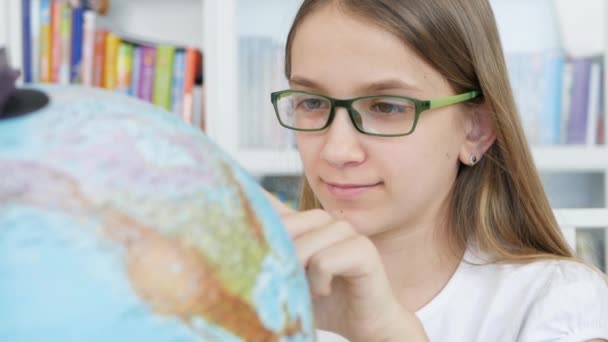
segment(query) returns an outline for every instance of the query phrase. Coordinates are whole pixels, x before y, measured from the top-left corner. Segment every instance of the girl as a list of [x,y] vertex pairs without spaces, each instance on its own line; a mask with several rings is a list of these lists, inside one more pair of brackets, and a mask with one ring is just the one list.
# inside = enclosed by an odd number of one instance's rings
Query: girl
[[[290,232],[309,279],[318,327],[357,341],[606,341],[608,337],[608,284],[600,274],[574,259],[560,232],[545,195],[522,130],[510,88],[493,13],[487,0],[305,0],[295,19],[286,45],[286,73],[291,89],[271,94],[277,117],[283,126],[297,131],[297,142],[304,170],[301,210],[297,212],[274,202]],[[320,341],[335,341],[328,335],[320,333]]]

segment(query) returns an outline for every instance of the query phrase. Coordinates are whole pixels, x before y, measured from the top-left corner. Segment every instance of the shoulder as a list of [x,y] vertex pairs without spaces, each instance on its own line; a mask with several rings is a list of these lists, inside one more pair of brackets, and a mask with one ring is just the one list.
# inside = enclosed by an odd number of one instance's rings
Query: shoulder
[[525,312],[524,322],[520,334],[520,339],[526,341],[544,340],[549,339],[559,341],[584,341],[596,338],[608,338],[608,282],[604,276],[587,265],[573,261],[560,260],[535,261],[524,265],[512,266],[511,272],[513,276],[519,275],[534,282],[538,291]]

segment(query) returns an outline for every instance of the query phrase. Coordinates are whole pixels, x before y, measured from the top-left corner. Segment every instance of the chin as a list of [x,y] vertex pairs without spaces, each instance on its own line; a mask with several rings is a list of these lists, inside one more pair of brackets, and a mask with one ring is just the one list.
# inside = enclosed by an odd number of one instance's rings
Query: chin
[[[338,220],[343,220],[349,222],[355,230],[358,233],[369,237],[380,232],[377,222],[372,219],[373,215],[366,209],[342,206],[333,204],[329,206],[324,206],[325,210],[334,218]],[[376,222],[371,226],[370,222]]]

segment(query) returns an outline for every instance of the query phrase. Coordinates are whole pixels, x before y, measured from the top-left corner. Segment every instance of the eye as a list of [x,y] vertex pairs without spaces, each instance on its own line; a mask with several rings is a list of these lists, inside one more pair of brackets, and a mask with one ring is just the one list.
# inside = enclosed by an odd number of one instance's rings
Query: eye
[[317,98],[306,98],[302,99],[299,99],[297,103],[297,108],[300,109],[308,111],[312,111],[325,108],[326,106],[325,102],[321,99]]
[[407,103],[402,102],[398,103],[385,100],[377,101],[371,104],[370,109],[371,112],[377,114],[404,114],[411,110],[411,106]]

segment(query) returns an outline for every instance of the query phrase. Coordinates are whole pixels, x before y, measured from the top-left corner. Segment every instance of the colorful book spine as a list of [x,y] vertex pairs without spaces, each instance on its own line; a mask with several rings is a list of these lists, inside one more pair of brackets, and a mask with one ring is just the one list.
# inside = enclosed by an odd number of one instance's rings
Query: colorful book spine
[[81,72],[83,55],[84,15],[84,7],[77,7],[72,10],[72,22],[71,45],[70,72],[70,81],[73,83],[80,83],[82,80]]
[[132,72],[133,45],[125,42],[121,42],[118,48],[117,67],[116,73],[117,75],[117,85],[116,89],[117,91],[128,95],[131,94]]
[[30,48],[31,54],[30,58],[31,78],[32,82],[40,82],[40,28],[41,18],[40,14],[41,8],[41,0],[30,0]]
[[23,52],[22,56],[23,60],[22,62],[23,68],[23,78],[24,82],[28,83],[32,83],[32,69],[31,58],[32,54],[31,45],[31,0],[22,0],[22,42]]
[[593,61],[591,66],[588,103],[586,139],[586,144],[591,147],[597,143],[598,131],[598,123],[600,115],[600,96],[601,86],[600,82],[602,81],[601,74],[603,71],[601,59],[599,59]]
[[570,103],[570,109],[568,122],[567,141],[568,144],[585,144],[586,140],[588,105],[590,78],[592,59],[587,57],[582,58],[573,59],[573,68],[572,85]]
[[570,114],[571,91],[572,89],[572,72],[573,68],[571,60],[568,58],[565,62],[563,70],[563,74],[562,78],[563,82],[562,87],[562,101],[561,122],[561,126],[560,143],[564,144],[567,140],[568,122]]
[[185,122],[192,124],[193,122],[193,114],[194,110],[193,106],[194,86],[197,74],[201,64],[201,56],[197,50],[193,48],[187,48],[185,54],[185,64],[184,89],[182,112],[182,116]]
[[184,87],[185,67],[185,51],[183,50],[176,51],[174,56],[173,73],[172,89],[171,98],[171,111],[175,114],[181,117],[183,110]]
[[167,45],[160,45],[156,48],[157,54],[154,83],[154,88],[153,103],[162,107],[168,110],[171,110],[171,90],[172,72],[175,47]]
[[104,76],[104,88],[111,90],[116,89],[118,83],[117,80],[117,69],[118,49],[121,41],[119,37],[112,33],[108,33],[106,39],[105,61]]
[[607,116],[606,107],[606,97],[604,96],[606,89],[606,84],[607,80],[606,75],[606,68],[608,67],[605,62],[606,60],[604,59],[601,64],[600,80],[599,101],[599,116],[598,121],[597,140],[597,144],[602,145],[606,145],[605,138],[605,121]]
[[86,86],[94,86],[94,61],[95,51],[96,33],[95,35],[96,27],[96,16],[95,12],[86,10],[84,13],[83,26],[83,45],[82,70],[82,84]]
[[70,74],[72,35],[72,11],[70,7],[64,4],[61,9],[61,57],[59,73],[59,83],[64,84],[70,84]]
[[62,41],[61,33],[62,13],[64,4],[60,1],[51,1],[51,83],[58,83],[60,80],[60,71],[62,60],[62,49],[61,45]]
[[140,75],[138,91],[138,97],[143,100],[150,102],[153,102],[154,86],[155,65],[156,61],[156,51],[153,47],[145,46],[141,46],[141,52]]
[[134,46],[133,50],[132,59],[132,65],[131,86],[129,92],[132,96],[138,96],[139,85],[140,81],[141,57],[141,48],[138,46]]
[[96,29],[94,37],[94,44],[93,67],[93,86],[100,87],[104,87],[105,63],[105,59],[106,39],[108,32],[102,29]]
[[52,45],[51,18],[51,0],[41,0],[40,5],[40,82],[49,83],[52,81],[51,61],[52,57],[51,53]]

